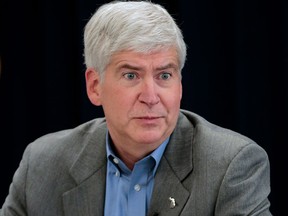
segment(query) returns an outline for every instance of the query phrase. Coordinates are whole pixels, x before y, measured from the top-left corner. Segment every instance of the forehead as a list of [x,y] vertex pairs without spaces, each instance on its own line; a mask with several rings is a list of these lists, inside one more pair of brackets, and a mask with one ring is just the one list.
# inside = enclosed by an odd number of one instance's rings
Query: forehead
[[155,66],[159,67],[167,65],[171,65],[177,69],[179,69],[179,61],[178,54],[175,48],[168,48],[166,49],[160,49],[147,52],[139,52],[131,50],[126,50],[114,53],[111,57],[109,65],[113,66],[120,67],[123,65],[131,64],[131,65],[135,64],[135,65],[139,66],[143,65],[143,67],[148,66]]

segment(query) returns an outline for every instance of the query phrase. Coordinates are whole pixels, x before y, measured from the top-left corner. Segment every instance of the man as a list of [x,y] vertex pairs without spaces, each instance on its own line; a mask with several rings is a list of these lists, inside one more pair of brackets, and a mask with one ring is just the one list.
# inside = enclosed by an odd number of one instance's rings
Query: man
[[86,80],[88,97],[94,105],[103,107],[105,118],[99,118],[86,123],[76,128],[47,135],[38,139],[27,147],[20,165],[14,176],[8,196],[2,208],[1,216],[19,215],[38,216],[64,215],[73,216],[103,215],[110,216],[161,215],[165,216],[216,215],[270,215],[268,196],[270,191],[269,172],[269,162],[265,151],[248,138],[226,129],[213,125],[194,113],[179,109],[182,95],[181,73],[186,57],[186,47],[179,29],[167,11],[160,6],[149,2],[112,2],[99,8],[89,21],[85,28],[84,40],[85,44]]

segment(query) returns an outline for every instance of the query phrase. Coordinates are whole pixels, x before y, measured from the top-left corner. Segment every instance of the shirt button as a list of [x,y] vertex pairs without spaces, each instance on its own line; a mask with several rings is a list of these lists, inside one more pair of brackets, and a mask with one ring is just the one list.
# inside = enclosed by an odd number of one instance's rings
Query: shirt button
[[114,163],[117,164],[119,163],[119,160],[117,158],[113,158]]
[[138,192],[141,190],[141,186],[138,184],[137,183],[134,187],[134,190]]
[[115,174],[116,177],[119,177],[120,176],[120,172],[118,171],[116,171]]

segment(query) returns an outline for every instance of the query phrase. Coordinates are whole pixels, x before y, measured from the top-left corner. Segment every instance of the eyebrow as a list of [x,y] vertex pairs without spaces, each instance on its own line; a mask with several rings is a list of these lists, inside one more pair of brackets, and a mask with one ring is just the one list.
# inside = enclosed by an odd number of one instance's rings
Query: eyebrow
[[119,68],[129,69],[134,70],[141,70],[141,67],[134,66],[130,64],[126,64],[128,63],[121,65]]
[[[165,70],[171,68],[176,69],[174,70],[178,70],[178,66],[176,64],[172,63],[168,63],[167,65],[164,65],[156,68],[157,71],[161,70]],[[121,68],[133,70],[142,70],[142,67],[135,66],[130,64],[125,63],[125,64],[122,65],[118,68]]]
[[155,69],[158,70],[163,70],[167,69],[172,68],[176,70],[178,69],[178,66],[177,65],[173,63],[169,63],[169,64],[161,66]]

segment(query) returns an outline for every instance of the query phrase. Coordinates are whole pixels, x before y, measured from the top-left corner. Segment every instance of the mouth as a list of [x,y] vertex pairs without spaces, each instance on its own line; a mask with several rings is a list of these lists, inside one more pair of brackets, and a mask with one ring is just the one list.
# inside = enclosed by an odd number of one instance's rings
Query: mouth
[[167,114],[163,111],[155,111],[151,112],[147,111],[140,111],[136,112],[131,112],[129,116],[131,120],[132,119],[147,122],[154,122],[160,119],[166,118]]
[[133,119],[139,122],[138,123],[145,125],[156,125],[160,124],[160,120],[164,118],[163,117],[157,116],[140,116],[142,117],[137,117]]
[[157,116],[153,117],[155,116],[144,116],[142,117],[136,117],[136,119],[141,119],[148,120],[152,120],[161,118],[163,117]]

